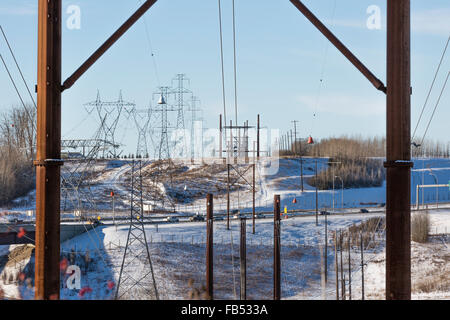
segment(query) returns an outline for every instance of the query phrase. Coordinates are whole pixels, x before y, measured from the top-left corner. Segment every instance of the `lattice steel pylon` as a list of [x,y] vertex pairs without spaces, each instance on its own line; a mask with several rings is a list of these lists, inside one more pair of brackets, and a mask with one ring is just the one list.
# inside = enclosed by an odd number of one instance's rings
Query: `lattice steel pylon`
[[121,267],[115,295],[115,299],[131,299],[135,300],[152,298],[158,300],[159,298],[155,277],[143,221],[143,207],[142,184],[142,161],[133,161],[131,163],[131,190],[130,213],[130,226]]
[[[172,81],[172,87],[175,81],[178,85],[172,90],[176,97],[177,117],[177,122],[175,134],[176,134],[175,138],[174,153],[176,153],[182,157],[186,157],[186,152],[187,146],[185,131],[185,120],[184,116],[185,102],[184,96],[189,93],[192,97],[192,91],[185,87],[185,82],[191,83],[185,74],[177,74],[175,78]],[[180,131],[181,133],[181,144],[180,141]]]
[[156,106],[152,108],[152,113],[160,116],[161,123],[161,127],[156,127],[161,130],[160,137],[160,141],[157,152],[158,156],[158,160],[171,159],[171,150],[169,146],[169,137],[168,132],[170,127],[168,117],[168,112],[179,111],[167,103],[170,94],[172,90],[168,87],[160,87],[158,92],[154,93],[159,95],[159,100]]
[[[95,101],[84,104],[84,106],[87,112],[90,113],[95,109],[100,120],[100,126],[102,133],[102,139],[105,141],[109,141],[116,145],[115,136],[115,132],[120,119],[124,108],[134,108],[136,104],[124,101],[122,97],[122,91],[119,92],[119,97],[117,101],[109,102],[101,101],[100,94],[98,90],[97,97]],[[117,157],[117,153],[115,148],[109,155],[105,150],[107,146],[103,150],[103,159],[107,156]]]
[[137,145],[136,156],[147,158],[149,157],[148,148],[148,143],[147,139],[148,135],[148,131],[151,117],[151,107],[147,108],[149,109],[144,109],[138,110],[134,107],[132,111],[134,120],[138,134],[138,140]]

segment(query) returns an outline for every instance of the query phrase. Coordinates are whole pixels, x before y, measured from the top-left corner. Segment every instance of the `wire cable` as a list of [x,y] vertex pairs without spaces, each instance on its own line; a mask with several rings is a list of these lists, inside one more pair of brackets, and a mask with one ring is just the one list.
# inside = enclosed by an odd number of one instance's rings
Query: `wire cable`
[[432,121],[437,108],[440,102],[442,96],[445,89],[450,75],[450,70],[447,74],[447,76],[436,104],[434,108],[433,112],[427,126],[423,136],[420,144],[422,145],[423,143],[429,128]]
[[233,22],[233,41],[234,61],[234,90],[235,98],[234,96],[235,102],[235,115],[236,127],[238,124],[238,108],[237,87],[237,68],[236,47],[236,29],[235,8],[235,0],[232,1]]
[[0,29],[6,42],[10,52],[15,62],[17,68],[21,76],[25,86],[34,105],[37,110],[37,106],[35,101],[30,91],[26,81],[20,68],[16,58],[11,47],[4,31],[1,25],[0,24]]
[[450,36],[449,36],[439,63],[438,66],[437,71],[436,69],[435,75],[430,88],[427,95],[424,105],[423,105],[421,113],[418,120],[412,136],[411,141],[413,141],[415,137],[415,135],[421,120],[426,106],[427,104],[436,80],[438,74],[445,55],[450,41]]
[[[222,82],[222,93],[223,103],[224,121],[225,127],[227,123],[226,110],[226,102],[225,81],[224,63],[223,42],[223,36],[222,19],[221,0],[218,0],[219,18],[219,23],[220,43],[221,64]],[[226,137],[226,132],[225,135]]]
[[[155,54],[153,48],[152,42],[150,36],[150,34],[147,21],[145,14],[143,18],[143,23],[145,28],[146,36],[149,46],[155,72],[156,79],[159,87],[161,87],[161,86],[158,69]],[[140,0],[139,1],[140,6],[142,3],[142,1]]]
[[33,127],[33,134],[37,131],[36,128],[35,122],[33,120],[33,116],[32,118],[28,110],[17,87],[7,66],[5,61],[4,60],[2,55],[0,53],[0,59],[1,59],[6,70],[18,96],[24,108],[25,112],[26,112]]

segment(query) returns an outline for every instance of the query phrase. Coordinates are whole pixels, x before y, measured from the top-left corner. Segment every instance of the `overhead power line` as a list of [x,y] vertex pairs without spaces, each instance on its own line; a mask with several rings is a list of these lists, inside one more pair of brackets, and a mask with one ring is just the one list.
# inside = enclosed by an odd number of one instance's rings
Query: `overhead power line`
[[413,141],[419,125],[430,96],[436,80],[438,74],[441,66],[448,47],[450,40],[450,35],[448,38],[437,69],[435,73],[435,75],[430,88],[427,95],[424,105],[423,105],[421,113],[418,120],[412,136],[411,141]]
[[37,106],[32,94],[31,93],[28,86],[23,74],[11,47],[4,31],[1,25],[0,24],[0,29],[4,38],[6,42],[10,52],[15,62],[17,68],[20,74],[24,84],[33,103],[36,109],[37,107]]

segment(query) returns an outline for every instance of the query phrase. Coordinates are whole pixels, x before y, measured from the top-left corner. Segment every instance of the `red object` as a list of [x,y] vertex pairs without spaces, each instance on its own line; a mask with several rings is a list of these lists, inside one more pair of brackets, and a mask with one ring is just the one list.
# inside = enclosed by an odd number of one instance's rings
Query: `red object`
[[87,293],[93,292],[91,291],[93,290],[89,287],[83,287],[79,292],[78,296],[81,297],[82,297]]
[[312,136],[309,136],[308,141],[307,143],[310,144],[314,144],[314,140],[313,140]]
[[112,198],[113,196],[114,198],[114,194],[115,195],[113,191],[112,190],[110,194]]
[[297,202],[296,198],[294,198],[292,202],[292,203],[296,204]]
[[19,279],[22,283],[24,281],[26,277],[25,273],[21,272],[19,275]]
[[64,259],[60,261],[60,271],[64,271],[66,270],[68,265],[68,261],[67,258],[64,258]]
[[26,232],[24,228],[22,227],[21,226],[17,235],[18,238],[23,238],[21,237],[25,236]]
[[109,280],[108,279],[107,286],[109,290],[112,290],[114,288],[115,284],[113,281]]

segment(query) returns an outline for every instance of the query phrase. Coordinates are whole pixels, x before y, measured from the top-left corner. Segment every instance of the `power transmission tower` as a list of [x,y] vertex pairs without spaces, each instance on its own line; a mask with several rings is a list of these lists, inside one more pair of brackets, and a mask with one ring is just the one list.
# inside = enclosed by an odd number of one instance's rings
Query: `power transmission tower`
[[[190,85],[190,81],[185,74],[177,74],[175,78],[172,81],[172,88],[175,81],[177,83],[177,87],[174,87],[173,92],[176,98],[177,118],[176,132],[174,149],[176,153],[182,157],[186,155],[186,150],[187,146],[186,139],[184,132],[185,128],[185,120],[184,116],[185,102],[184,95],[189,93],[192,97],[192,91],[186,88],[185,87],[185,82],[188,82]],[[180,140],[179,142],[180,136],[179,137],[180,131],[182,136],[181,146],[179,148]]]
[[191,160],[192,162],[195,158],[195,150],[196,152],[195,143],[195,123],[201,119],[202,118],[198,117],[197,112],[203,111],[201,109],[197,108],[197,103],[201,101],[197,97],[193,96],[191,97],[191,102],[190,106],[188,110],[191,114],[190,138],[190,146]]
[[116,290],[115,299],[146,299],[151,298],[159,300],[159,296],[154,275],[154,272],[144,226],[143,221],[143,207],[142,184],[142,161],[135,161],[133,160],[131,164],[131,190],[130,213],[130,226],[124,253],[118,282]]
[[155,127],[161,130],[160,133],[160,142],[157,148],[158,160],[171,159],[171,149],[169,146],[169,139],[168,132],[170,128],[168,118],[168,112],[178,111],[179,110],[173,107],[175,106],[167,104],[169,96],[173,91],[168,87],[160,87],[158,92],[153,94],[159,95],[159,100],[156,106],[151,110],[155,115],[159,115],[161,123],[159,127]]
[[[100,94],[98,90],[96,100],[92,102],[86,103],[84,106],[86,110],[90,114],[95,109],[100,120],[100,126],[102,134],[102,140],[111,142],[114,145],[116,145],[115,136],[115,132],[120,119],[124,108],[135,108],[135,103],[126,102],[123,100],[121,90],[119,93],[119,97],[117,101],[107,102],[101,101]],[[107,145],[103,150],[103,158],[109,155],[115,158],[118,156],[115,148],[108,155],[106,151],[107,149]]]
[[137,145],[136,156],[144,157],[148,157],[148,146],[147,135],[149,127],[151,116],[151,107],[147,109],[140,109],[140,110],[133,108],[133,116],[137,131],[138,131],[138,140]]

